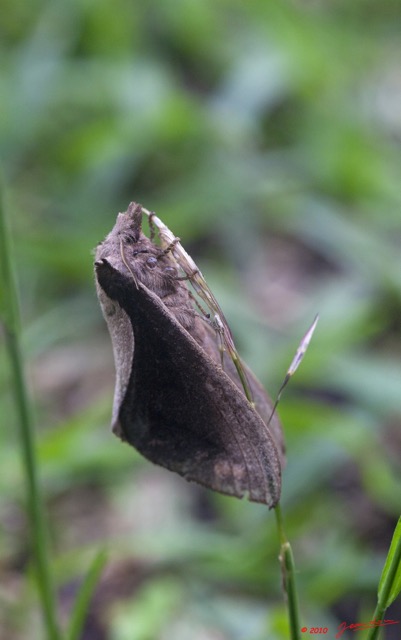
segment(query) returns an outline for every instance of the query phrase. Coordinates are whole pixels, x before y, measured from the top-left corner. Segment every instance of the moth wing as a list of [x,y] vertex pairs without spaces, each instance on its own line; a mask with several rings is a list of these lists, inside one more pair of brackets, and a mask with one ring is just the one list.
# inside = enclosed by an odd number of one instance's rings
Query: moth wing
[[[266,426],[270,418],[269,429],[274,440],[280,457],[281,465],[285,465],[285,448],[283,435],[281,425],[278,417],[276,413],[271,417],[273,406],[273,402],[266,392],[264,388],[254,374],[244,362],[242,362],[242,367],[246,375],[246,379],[250,389],[255,407]],[[242,391],[243,387],[236,368],[230,357],[226,354],[224,361],[224,370],[237,387]],[[212,334],[210,342],[216,344],[216,338]]]
[[95,264],[98,285],[109,299],[117,303],[126,313],[132,326],[135,347],[131,358],[132,366],[118,412],[120,435],[151,461],[178,473],[186,478],[223,493],[239,497],[246,495],[252,500],[274,507],[279,500],[281,488],[281,461],[275,442],[268,428],[257,412],[230,378],[179,323],[157,295],[140,283],[136,286],[132,278],[111,266],[107,260]]

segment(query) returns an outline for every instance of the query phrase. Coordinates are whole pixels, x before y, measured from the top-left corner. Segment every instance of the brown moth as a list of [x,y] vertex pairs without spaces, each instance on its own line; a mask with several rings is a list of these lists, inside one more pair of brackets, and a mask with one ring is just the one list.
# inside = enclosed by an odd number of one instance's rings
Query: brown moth
[[[284,459],[284,447],[280,423],[276,415],[266,424],[272,413],[273,404],[251,371],[239,360],[222,312],[196,266],[164,224],[156,217],[161,239],[160,246],[144,235],[141,229],[143,214],[153,217],[138,204],[131,203],[126,213],[119,213],[113,230],[96,249],[95,270],[98,297],[111,335],[116,369],[116,381],[112,420],[113,432],[153,462],[214,490],[238,497],[248,496],[250,500],[274,506],[279,502],[281,487],[281,469]],[[194,280],[215,316],[211,319],[202,315],[194,305],[188,283]],[[216,339],[216,329],[222,331],[223,345],[231,357],[225,358],[222,366],[221,347]]]

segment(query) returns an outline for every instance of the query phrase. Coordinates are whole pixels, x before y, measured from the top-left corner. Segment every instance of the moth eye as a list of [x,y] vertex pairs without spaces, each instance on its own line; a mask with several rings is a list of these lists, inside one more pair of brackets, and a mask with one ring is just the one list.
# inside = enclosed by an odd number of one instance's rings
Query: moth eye
[[152,269],[156,266],[157,262],[157,260],[156,258],[151,256],[152,257],[148,257],[146,261],[148,266]]
[[168,266],[163,269],[164,272],[169,274],[171,275],[175,275],[176,273],[176,269],[173,267]]
[[133,244],[137,242],[138,238],[136,237],[132,234],[126,234],[124,240],[125,238],[125,241],[128,245]]

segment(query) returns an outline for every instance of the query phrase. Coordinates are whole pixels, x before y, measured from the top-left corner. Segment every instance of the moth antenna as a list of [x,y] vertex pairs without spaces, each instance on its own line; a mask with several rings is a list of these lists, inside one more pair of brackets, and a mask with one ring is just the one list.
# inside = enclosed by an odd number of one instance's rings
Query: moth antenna
[[156,226],[153,220],[156,214],[154,212],[150,212],[148,218],[149,227],[150,235],[150,240],[153,242],[155,238],[156,234]]
[[139,289],[139,286],[138,281],[129,264],[126,258],[124,251],[124,246],[123,241],[120,237],[120,254],[123,262],[126,267],[130,273],[134,281],[136,288]]
[[133,233],[133,238],[134,242],[137,242],[140,236],[142,224],[142,207],[139,203],[131,202],[128,207],[126,214],[130,219],[130,229]]
[[269,426],[281,397],[283,391],[286,386],[298,367],[304,356],[309,345],[319,319],[319,314],[316,314],[314,321],[303,337],[298,347],[295,355],[287,371],[283,381],[279,389],[271,414],[267,423],[267,426]]

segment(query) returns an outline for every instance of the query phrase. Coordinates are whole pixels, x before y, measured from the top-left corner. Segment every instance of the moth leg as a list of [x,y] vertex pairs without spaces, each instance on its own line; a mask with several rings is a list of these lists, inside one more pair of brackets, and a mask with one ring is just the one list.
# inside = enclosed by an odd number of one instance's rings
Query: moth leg
[[199,269],[196,269],[190,273],[185,275],[186,276],[179,276],[175,279],[177,280],[186,281],[184,280],[189,280],[189,281],[193,279],[195,275],[199,274],[200,273]]
[[224,328],[222,324],[215,319],[211,320],[211,314],[203,309],[203,308],[196,298],[189,289],[188,292],[189,297],[194,303],[201,313],[201,317],[208,322],[208,323],[214,330],[216,334],[218,343],[218,347],[220,354],[220,360],[222,369],[224,370],[224,354],[226,351],[224,337]]
[[188,292],[189,297],[194,303],[201,313],[203,318],[207,320],[210,320],[210,313],[206,312],[196,298],[189,289]]
[[[207,320],[216,332],[218,342],[218,346],[220,354],[221,367],[224,371],[224,353],[226,352],[225,341],[224,326],[221,321],[219,316],[216,314],[215,318],[211,321],[211,315],[202,308],[198,301],[189,289],[188,292],[190,298],[191,298],[201,312],[203,316],[203,318]],[[200,270],[197,268],[190,273],[188,273],[184,276],[179,276],[174,279],[184,281],[187,280],[192,281],[194,277],[198,274],[200,274]]]
[[218,347],[220,354],[220,360],[222,369],[224,370],[224,354],[226,351],[224,344],[224,331],[223,327],[218,324],[215,320],[211,320],[211,314],[204,310],[192,292],[188,290],[188,294],[190,298],[194,303],[199,310],[200,310],[202,319],[206,320],[210,326],[212,326],[215,331],[217,338],[218,343]]
[[224,336],[224,327],[221,323],[217,321],[216,317],[211,323],[216,333],[218,341],[218,346],[220,354],[221,364],[222,369],[224,370],[224,353],[226,352]]
[[158,258],[159,259],[160,259],[169,253],[173,251],[174,247],[180,242],[180,238],[179,237],[175,237],[173,241],[164,249]]

